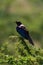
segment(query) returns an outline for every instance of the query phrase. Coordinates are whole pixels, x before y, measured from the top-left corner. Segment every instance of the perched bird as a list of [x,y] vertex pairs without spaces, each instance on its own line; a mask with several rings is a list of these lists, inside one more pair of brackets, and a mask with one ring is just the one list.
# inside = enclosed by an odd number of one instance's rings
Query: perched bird
[[20,21],[16,21],[17,26],[16,29],[19,34],[24,38],[28,40],[29,40],[29,41],[33,46],[34,44],[32,38],[30,36],[29,32],[26,28]]

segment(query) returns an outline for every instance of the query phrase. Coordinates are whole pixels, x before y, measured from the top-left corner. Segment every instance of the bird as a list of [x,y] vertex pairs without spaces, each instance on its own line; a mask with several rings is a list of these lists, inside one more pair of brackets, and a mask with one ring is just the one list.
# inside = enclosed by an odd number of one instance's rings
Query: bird
[[28,30],[26,28],[21,22],[22,21],[16,21],[17,27],[16,25],[16,30],[22,37],[30,42],[30,44],[34,45],[33,41]]

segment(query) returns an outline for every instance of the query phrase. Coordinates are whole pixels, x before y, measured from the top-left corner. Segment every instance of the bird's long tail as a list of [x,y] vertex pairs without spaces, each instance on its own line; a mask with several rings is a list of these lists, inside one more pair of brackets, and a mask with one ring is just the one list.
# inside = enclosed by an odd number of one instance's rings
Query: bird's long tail
[[32,38],[31,39],[30,34],[28,39],[31,44],[34,45]]

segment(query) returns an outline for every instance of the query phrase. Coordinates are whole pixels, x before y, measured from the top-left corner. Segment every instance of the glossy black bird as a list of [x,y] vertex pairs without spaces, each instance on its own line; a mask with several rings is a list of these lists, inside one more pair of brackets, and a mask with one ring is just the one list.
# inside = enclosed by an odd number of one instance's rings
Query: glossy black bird
[[26,28],[20,21],[16,21],[17,26],[16,29],[19,34],[24,38],[28,40],[29,40],[29,41],[33,46],[34,44],[31,37],[30,36],[29,32]]

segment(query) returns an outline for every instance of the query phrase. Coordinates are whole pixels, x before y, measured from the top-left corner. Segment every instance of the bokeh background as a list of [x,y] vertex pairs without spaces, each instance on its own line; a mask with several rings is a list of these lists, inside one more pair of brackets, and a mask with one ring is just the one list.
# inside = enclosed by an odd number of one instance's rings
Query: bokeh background
[[30,36],[31,35],[33,40],[36,45],[42,48],[43,48],[43,0],[0,0],[0,46],[1,46],[3,42],[7,40],[9,37],[10,36],[17,36],[18,34],[16,31],[16,24],[14,22],[17,20],[21,21],[26,27],[30,32]]
[[[43,0],[0,0],[0,65],[43,65]],[[15,21],[18,20],[22,22],[26,27],[30,33],[31,36],[34,42],[34,46],[31,45],[27,40],[23,40],[17,32],[16,29],[16,25]]]

